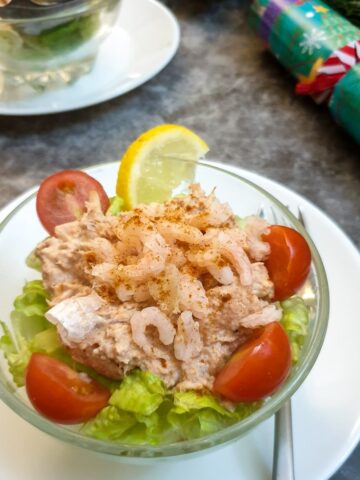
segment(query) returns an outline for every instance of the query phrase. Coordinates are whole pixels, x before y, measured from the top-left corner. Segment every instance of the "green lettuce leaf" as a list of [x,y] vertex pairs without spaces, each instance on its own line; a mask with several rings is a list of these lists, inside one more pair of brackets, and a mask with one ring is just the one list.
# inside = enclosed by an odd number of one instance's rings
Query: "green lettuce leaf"
[[99,439],[109,441],[122,441],[124,434],[138,422],[132,414],[119,409],[114,406],[107,406],[93,419],[89,421],[82,426],[81,431],[84,435],[90,436]]
[[[86,366],[82,369],[80,365],[73,361],[70,355],[65,349],[62,344],[60,340],[55,326],[51,325],[50,327],[36,334],[30,342],[28,343],[28,347],[31,353],[40,353],[45,354],[65,363],[76,370],[82,371],[88,374]],[[90,375],[90,371],[93,372],[89,367],[89,377]],[[93,376],[97,375],[95,371]]]
[[53,326],[46,319],[44,315],[49,308],[47,301],[48,295],[43,286],[42,281],[36,280],[26,283],[21,294],[15,298],[13,305],[14,305],[14,309],[11,314],[11,318],[12,326],[15,337],[15,341],[20,347],[20,345],[32,340],[37,334]]
[[[172,395],[168,393],[168,395],[155,412],[150,415],[143,415],[137,414],[135,415],[136,419],[142,426],[143,435],[142,438],[142,443],[156,444],[161,443],[169,443],[178,440],[178,435],[168,420],[168,414],[173,406],[173,400]],[[135,432],[138,438],[140,435],[140,428]],[[129,443],[133,443],[130,437]]]
[[24,385],[24,379],[25,371],[31,355],[34,350],[32,344],[39,333],[51,327],[51,325],[43,315],[48,309],[47,299],[48,295],[41,281],[35,280],[25,284],[21,295],[17,296],[14,302],[14,309],[11,314],[11,320],[14,338],[5,323],[1,322],[3,334],[0,340],[0,346],[8,363],[10,373],[13,377],[14,383],[19,387]]
[[234,412],[235,415],[236,413],[237,419],[238,421],[242,420],[247,417],[249,416],[261,407],[263,403],[263,401],[256,401],[258,402],[244,403],[240,403],[236,405]]
[[235,422],[235,418],[231,420],[228,416],[224,417],[218,414],[217,412],[210,409],[204,409],[194,412],[179,414],[174,411],[170,411],[168,417],[169,422],[177,432],[180,440],[192,439],[213,433]]
[[23,35],[23,39],[26,44],[34,49],[34,53],[42,53],[47,54],[63,52],[74,49],[93,36],[96,31],[99,27],[100,18],[98,14],[94,14],[92,15],[80,16],[67,22],[61,24],[49,29],[44,30],[37,35]]
[[173,411],[179,414],[186,413],[207,408],[212,410],[222,415],[230,417],[233,416],[231,412],[219,403],[219,402],[213,395],[209,394],[200,394],[194,391],[187,391],[183,392],[174,392],[174,407]]
[[41,272],[41,268],[42,266],[40,258],[37,256],[35,250],[33,250],[27,257],[25,262],[28,267],[37,271]]
[[115,197],[110,198],[110,205],[107,210],[106,215],[113,216],[117,216],[123,209],[124,205],[124,201],[121,197],[117,196],[113,196]]
[[47,354],[51,356],[55,354],[58,350],[62,348],[62,345],[60,341],[55,327],[51,326],[45,330],[41,331],[34,336],[31,344],[32,350],[42,353]]
[[[81,431],[85,435],[104,440],[110,440],[116,442],[138,444],[148,444],[155,445],[161,443],[167,443],[178,440],[178,437],[172,426],[167,419],[167,414],[172,405],[171,399],[166,399],[159,407],[156,411],[148,415],[135,414],[130,412],[125,411],[113,405],[107,406],[93,419],[82,426]],[[132,376],[133,372],[127,375]]]
[[156,376],[149,372],[145,372],[138,370],[136,370],[129,375],[126,375],[121,383],[120,387],[113,393],[109,401],[109,404],[115,406],[121,410],[122,410],[142,415],[150,415],[157,410],[157,409],[163,401],[166,393],[166,389],[162,381]]
[[48,295],[40,279],[25,283],[22,294],[16,297],[14,301],[14,310],[12,313],[12,320],[15,333],[18,333],[26,338],[31,338],[35,334],[51,325],[45,318],[44,315],[49,308],[47,301]]
[[[210,393],[200,393],[192,391],[174,393],[168,390],[159,378],[148,372],[134,370],[125,376],[119,388],[115,390],[109,402],[110,406],[106,407],[97,416],[82,427],[82,433],[92,437],[127,443],[146,444],[162,444],[187,439],[197,438],[215,432],[244,418],[260,407],[261,402],[238,405],[232,412],[224,406]],[[124,420],[124,425],[116,425]]]
[[191,391],[186,392],[176,392],[174,395],[174,406],[168,414],[168,420],[178,432],[181,438],[186,439],[196,438],[213,433],[244,418],[252,413],[260,407],[261,402],[257,402],[246,404],[239,404],[235,410],[231,411],[224,407],[211,393],[203,394]]
[[7,361],[14,383],[19,387],[23,386],[25,373],[26,368],[32,353],[42,353],[55,358],[67,364],[78,371],[84,372],[111,390],[117,389],[120,383],[109,379],[99,374],[89,367],[84,366],[73,361],[71,357],[61,343],[55,326],[48,322],[44,315],[49,308],[47,301],[48,295],[41,280],[34,280],[26,283],[23,288],[22,294],[16,297],[14,304],[14,309],[11,313],[11,323],[14,336],[12,336],[9,329],[4,322],[0,322],[0,326],[4,334],[0,338],[0,350],[2,350]]
[[308,333],[309,317],[309,311],[307,306],[301,297],[293,297],[282,302],[281,305],[283,312],[281,323],[287,332],[291,346],[293,362],[294,364],[298,362],[303,344]]
[[24,378],[25,370],[29,361],[31,353],[26,342],[20,339],[20,341],[17,346],[7,326],[4,322],[0,322],[0,325],[3,331],[3,334],[0,338],[0,348],[3,352],[8,364],[9,371],[13,378],[14,383],[19,387],[24,386]]
[[[47,321],[44,315],[48,308],[48,295],[40,280],[26,283],[22,292],[14,301],[14,310],[11,315],[13,337],[5,324],[0,322],[3,334],[0,338],[0,348],[3,352],[16,385],[20,386],[24,385],[24,374],[32,352],[39,352],[49,355],[66,363],[76,370],[85,372],[91,377],[110,388],[112,392],[108,405],[93,419],[82,426],[82,434],[108,441],[141,444],[160,444],[195,438],[210,434],[249,416],[261,406],[263,402],[240,403],[231,411],[210,393],[200,393],[192,391],[182,392],[170,392],[158,377],[149,372],[135,370],[127,374],[122,381],[113,381],[98,374],[90,368],[74,362],[61,344],[55,327]],[[299,355],[307,334],[309,318],[308,308],[301,298],[294,297],[281,303],[283,311],[282,323],[289,336],[293,354],[294,363],[299,359]]]
[[[173,393],[167,390],[159,378],[148,372],[136,370],[125,376],[120,386],[113,394],[109,402],[110,406],[103,409],[97,417],[83,426],[82,433],[97,438],[110,439],[114,440],[114,431],[116,431],[116,441],[128,443],[145,444],[159,444],[200,437],[214,432],[237,421],[245,415],[245,411],[240,407],[232,412],[219,403],[217,399],[209,393],[201,394],[193,391]],[[257,403],[245,405],[246,415],[250,414],[261,405]],[[121,421],[125,418],[124,428],[116,428],[116,421]]]
[[247,222],[247,218],[243,218],[238,216],[239,215],[235,215],[235,223],[237,227],[241,230],[244,230]]

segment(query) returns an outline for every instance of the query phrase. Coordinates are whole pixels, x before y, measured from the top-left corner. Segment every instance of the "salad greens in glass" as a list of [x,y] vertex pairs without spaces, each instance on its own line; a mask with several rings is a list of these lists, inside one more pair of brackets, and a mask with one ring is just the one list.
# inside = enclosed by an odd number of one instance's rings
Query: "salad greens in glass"
[[100,44],[109,33],[116,19],[120,0],[105,0],[101,2],[97,0],[74,0],[60,5],[42,6],[31,5],[29,1],[19,1],[1,8],[0,27],[0,68],[6,75],[6,89],[9,95],[13,94],[17,88],[21,88],[18,94],[29,94],[28,89],[23,87],[30,87],[30,91],[39,90],[69,83],[90,70],[92,64]]
[[13,25],[0,22],[0,51],[2,57],[11,57],[12,61],[37,61],[47,59],[53,59],[57,56],[74,50],[79,47],[95,35],[100,26],[100,14],[96,12],[90,15],[80,16],[51,27],[31,27],[19,25]]
[[[1,322],[3,333],[0,339],[0,347],[7,361],[14,382],[19,388],[24,386],[26,369],[33,352],[45,354],[67,364],[79,372],[83,372],[111,390],[111,395],[107,405],[95,417],[82,425],[79,430],[85,435],[99,439],[114,442],[155,445],[196,438],[210,434],[239,421],[250,415],[262,405],[262,401],[240,403],[230,406],[209,392],[183,391],[172,391],[167,388],[159,377],[149,372],[136,369],[125,375],[121,381],[115,381],[101,375],[90,368],[75,362],[60,342],[55,326],[48,321],[44,315],[49,308],[48,302],[49,296],[41,280],[34,280],[26,283],[21,294],[14,301],[14,308],[11,314],[12,335],[5,323]],[[302,298],[295,296],[280,302],[283,313],[281,322],[288,335],[292,352],[293,366],[297,363],[308,330],[309,314],[308,309]],[[111,200],[107,215],[117,215],[122,208],[123,202],[118,196]],[[37,270],[41,269],[41,263],[33,252],[27,259],[27,265]]]

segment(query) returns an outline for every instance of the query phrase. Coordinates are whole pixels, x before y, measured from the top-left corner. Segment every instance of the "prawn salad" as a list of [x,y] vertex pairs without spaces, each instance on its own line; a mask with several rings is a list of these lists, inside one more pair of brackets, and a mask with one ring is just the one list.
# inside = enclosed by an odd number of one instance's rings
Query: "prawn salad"
[[110,202],[102,186],[88,175],[79,171],[63,171],[47,178],[40,187],[37,198],[37,209],[40,219],[50,236],[38,244],[26,262],[41,271],[42,279],[28,282],[14,302],[11,333],[4,323],[0,344],[14,382],[19,387],[25,386],[29,398],[35,409],[50,420],[66,424],[79,424],[83,434],[107,441],[146,444],[158,444],[194,438],[212,433],[250,415],[286,380],[292,365],[297,363],[306,334],[309,317],[306,305],[296,293],[306,279],[310,269],[311,255],[307,243],[299,233],[287,227],[270,225],[258,216],[237,219],[228,204],[221,203],[216,196],[216,190],[207,195],[198,184],[190,185],[188,193],[161,203],[142,204],[123,212],[121,199],[117,197]]

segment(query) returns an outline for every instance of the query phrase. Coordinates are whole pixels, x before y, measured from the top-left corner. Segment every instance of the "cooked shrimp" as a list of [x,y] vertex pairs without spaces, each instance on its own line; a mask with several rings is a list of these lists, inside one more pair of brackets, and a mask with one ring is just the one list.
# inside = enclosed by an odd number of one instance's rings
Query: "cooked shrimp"
[[168,258],[169,263],[173,264],[177,267],[181,267],[187,263],[187,260],[185,254],[181,248],[174,244],[172,245],[171,246],[171,253],[169,259]]
[[[77,325],[81,330],[71,335],[65,332],[64,326],[57,322],[58,332],[74,358],[113,378],[118,378],[135,368],[151,372],[161,378],[170,389],[211,389],[215,376],[234,352],[251,336],[251,329],[281,319],[281,311],[269,301],[274,290],[263,261],[269,251],[269,245],[261,240],[268,227],[265,221],[252,217],[245,219],[245,226],[240,229],[235,225],[235,218],[228,205],[217,200],[214,191],[207,196],[198,185],[191,185],[189,195],[173,198],[162,204],[141,205],[130,211],[121,212],[115,217],[103,215],[97,198],[91,198],[85,214],[80,220],[56,227],[56,235],[39,244],[37,253],[41,259],[44,284],[52,296],[51,303],[59,306],[64,302],[73,302],[70,318],[63,314],[63,323],[70,330]],[[93,293],[97,294],[100,304],[99,308],[80,308],[74,307]]]
[[147,301],[151,298],[147,285],[132,285],[128,283],[120,283],[115,290],[117,296],[121,302],[127,302],[132,300],[139,303]]
[[[103,261],[112,262],[115,260],[117,253],[114,247],[110,241],[106,239],[101,237],[96,237],[98,238],[94,238],[92,242],[89,242],[88,251],[96,253],[97,261],[99,262]],[[85,250],[86,254],[86,248],[82,248],[81,250]]]
[[234,267],[240,278],[241,283],[245,286],[251,285],[252,281],[252,274],[250,261],[244,250],[229,234],[224,231],[218,231],[215,237],[212,231],[210,238],[213,248],[217,249]]
[[188,274],[182,274],[180,278],[179,285],[179,306],[181,310],[187,310],[191,312],[196,318],[202,319],[206,319],[209,314],[209,303],[203,286],[201,282]]
[[205,197],[204,204],[204,209],[189,219],[189,223],[194,226],[202,230],[204,230],[210,227],[219,227],[225,225],[229,220],[233,222],[233,214],[228,204],[224,204],[220,203],[216,197],[213,191],[209,196]]
[[112,284],[116,284],[116,265],[106,262],[104,262],[94,266],[91,271],[91,273],[94,278],[106,283]]
[[133,340],[137,346],[141,348],[146,354],[160,358],[167,358],[168,356],[164,351],[154,345],[153,340],[146,335],[146,327],[153,326],[158,330],[160,342],[164,345],[168,346],[173,342],[176,331],[169,318],[156,307],[149,307],[137,312],[130,318],[130,323],[132,332]]
[[[220,253],[209,245],[205,247],[195,247],[189,250],[186,254],[186,258],[193,264],[201,268],[208,268],[208,266],[212,266],[216,264],[221,258]],[[207,236],[203,237],[207,239]]]
[[148,291],[152,298],[157,302],[161,309],[168,314],[179,312],[179,287],[180,273],[175,265],[168,265],[162,273],[158,277],[154,278],[148,282]]
[[234,282],[234,278],[235,278],[232,270],[231,267],[227,266],[222,267],[218,267],[215,265],[213,266],[209,266],[208,269],[209,272],[220,284],[225,285],[229,285]]
[[147,301],[151,299],[151,294],[150,296],[149,290],[147,285],[143,284],[144,285],[139,285],[134,288],[134,294],[133,298],[135,302],[143,302]]
[[162,220],[162,221],[157,222],[157,227],[161,235],[167,240],[173,241],[178,240],[185,243],[194,244],[201,244],[203,237],[203,235],[199,229],[195,227],[188,225],[184,223],[179,223],[167,221]]
[[128,263],[128,257],[133,255],[136,256],[140,255],[143,249],[142,244],[139,238],[133,235],[126,235],[124,233],[117,247],[117,254],[119,261],[126,262]]
[[234,275],[229,265],[224,265],[224,261],[219,253],[213,248],[209,247],[206,249],[202,248],[201,250],[193,251],[188,252],[187,257],[190,262],[197,266],[201,268],[206,268],[211,275],[220,283],[224,285],[231,284],[234,280]]
[[177,321],[177,332],[174,341],[174,351],[175,357],[179,360],[186,362],[199,355],[199,353],[203,345],[199,329],[199,323],[193,320],[192,313],[189,311],[182,312]]
[[165,212],[165,205],[160,203],[151,203],[149,204],[144,204],[138,205],[135,209],[134,207],[133,213],[142,216],[146,215],[145,216],[151,219],[155,217],[160,217],[164,216]]
[[126,302],[132,300],[134,293],[132,288],[129,284],[123,283],[122,283],[117,286],[115,291],[117,296],[121,302]]
[[260,298],[266,297],[271,298],[274,296],[274,286],[271,280],[270,280],[268,272],[264,264],[260,262],[256,262],[251,264],[252,273],[253,277],[253,284],[252,289],[254,294]]
[[164,270],[166,261],[170,253],[170,249],[161,235],[155,231],[147,230],[145,226],[144,228],[139,228],[137,233],[143,245],[143,250],[138,263],[130,265],[119,265],[117,268],[117,274],[120,279],[127,280],[131,280],[139,282],[143,282],[149,280],[150,278],[159,274]]
[[262,236],[267,233],[268,233],[269,225],[267,221],[261,218],[253,216],[250,216],[245,219],[244,231],[247,237],[248,243],[248,252],[251,258],[256,261],[263,261],[269,255],[270,251],[270,245],[262,240]]
[[216,198],[215,194],[215,190],[209,195],[208,200],[209,216],[209,220],[210,225],[216,226],[220,226],[226,223],[228,220],[233,218],[233,213],[230,207],[227,203],[222,203]]
[[254,328],[268,324],[273,322],[280,321],[282,317],[282,312],[275,304],[271,304],[266,306],[260,311],[249,315],[241,319],[241,323],[244,327],[249,328]]

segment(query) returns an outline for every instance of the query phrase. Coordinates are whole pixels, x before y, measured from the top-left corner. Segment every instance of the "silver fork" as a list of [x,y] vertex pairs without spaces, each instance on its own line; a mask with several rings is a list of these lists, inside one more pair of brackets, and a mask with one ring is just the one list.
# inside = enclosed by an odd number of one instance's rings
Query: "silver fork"
[[[295,480],[294,463],[293,433],[292,428],[292,415],[291,400],[288,400],[276,413],[275,418],[274,441],[272,480]],[[298,208],[296,216],[306,230],[306,223],[303,213],[299,206]],[[276,212],[271,208],[271,213],[273,217],[274,223],[278,223]],[[261,217],[265,217],[265,212],[263,207],[260,207],[258,214]]]
[[292,415],[291,400],[287,400],[275,415],[274,445],[273,462],[272,480],[295,480],[294,465],[293,435],[292,426]]

